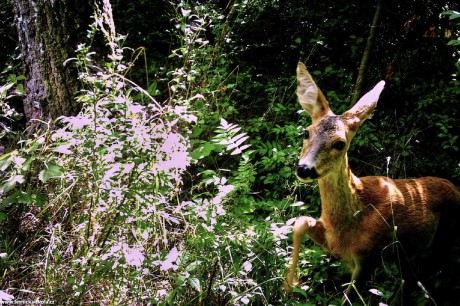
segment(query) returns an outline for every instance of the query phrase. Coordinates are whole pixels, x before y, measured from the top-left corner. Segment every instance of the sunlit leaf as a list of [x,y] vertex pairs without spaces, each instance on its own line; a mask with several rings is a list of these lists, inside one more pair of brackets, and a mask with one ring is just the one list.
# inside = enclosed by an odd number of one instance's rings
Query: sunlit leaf
[[17,183],[22,184],[24,181],[24,177],[21,175],[16,175],[11,177],[7,180],[4,183],[0,188],[4,193],[11,191],[16,185]]
[[188,280],[189,283],[196,291],[201,292],[201,288],[200,281],[198,278],[192,278]]
[[26,193],[22,192],[17,192],[9,196],[5,199],[1,205],[2,206],[6,206],[13,203],[28,204],[32,203],[33,201],[32,196]]
[[298,293],[304,296],[305,297],[307,297],[307,292],[306,294],[305,290],[302,289],[297,287],[292,287],[292,291],[295,293]]
[[375,295],[379,296],[383,296],[383,294],[380,290],[373,288],[374,289],[369,289],[369,293],[370,292]]
[[39,180],[44,183],[46,183],[49,179],[58,178],[62,177],[63,173],[63,172],[62,168],[53,162],[52,162],[47,165],[45,169],[42,170],[39,174]]

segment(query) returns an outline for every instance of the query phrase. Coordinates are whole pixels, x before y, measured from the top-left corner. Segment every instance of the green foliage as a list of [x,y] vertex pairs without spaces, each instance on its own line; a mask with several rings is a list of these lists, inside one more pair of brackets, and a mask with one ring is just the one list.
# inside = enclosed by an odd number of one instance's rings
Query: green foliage
[[9,100],[14,97],[23,94],[23,85],[19,82],[24,79],[24,76],[17,76],[12,74],[8,76],[7,81],[5,85],[0,86],[0,116],[1,120],[0,125],[0,139],[4,139],[6,135],[14,134],[14,131],[10,127],[10,123],[13,121],[19,120],[22,116],[10,105]]
[[[126,37],[110,37],[97,22],[90,31],[92,42],[102,32],[109,41],[110,56],[93,53],[91,45],[79,44],[76,56],[65,64],[77,67],[83,90],[76,96],[82,107],[78,116],[61,118],[48,128],[17,142],[0,157],[2,201],[0,205],[0,280],[11,288],[21,288],[26,281],[39,295],[63,304],[81,303],[179,305],[290,305],[341,304],[343,285],[350,280],[345,267],[307,239],[303,245],[299,270],[302,284],[291,296],[281,290],[291,250],[290,235],[295,218],[301,215],[320,216],[320,199],[317,186],[300,184],[294,175],[305,127],[311,123],[295,102],[294,66],[298,60],[305,60],[336,114],[347,110],[356,70],[363,49],[371,4],[300,1],[242,1],[232,3],[176,1],[170,4],[148,1],[116,3],[121,26],[129,27],[131,40],[147,46],[136,51],[123,47]],[[458,74],[457,53],[453,55],[447,41],[422,39],[419,45],[410,40],[412,31],[403,42],[399,32],[402,21],[390,15],[382,26],[368,80],[369,85],[378,80],[393,59],[398,59],[398,72],[388,84],[374,117],[361,127],[354,140],[349,154],[353,169],[360,175],[374,174],[403,177],[427,174],[460,178],[458,163],[458,82],[452,74]],[[386,265],[378,270],[370,291],[360,293],[362,301],[370,305],[381,303],[392,304],[400,298],[401,280],[398,266]],[[5,118],[17,119],[10,102],[13,95],[23,94],[21,73],[6,72],[5,85],[0,87],[0,104]],[[1,288],[0,295],[21,296],[22,292]],[[407,15],[409,3],[397,4],[401,15]],[[26,271],[20,263],[24,259],[34,272]],[[141,56],[145,56],[144,67],[138,67]],[[440,9],[434,4],[429,4],[434,13]],[[399,47],[398,55],[390,41]],[[136,4],[144,9],[136,13]],[[135,62],[124,60],[131,55]],[[154,6],[155,16],[148,12]]]
[[[158,284],[155,277],[143,278],[150,269],[155,276],[164,264],[162,260],[166,250],[177,239],[170,227],[180,222],[172,212],[175,208],[175,197],[181,185],[181,176],[190,161],[187,140],[176,131],[179,123],[194,120],[185,109],[161,106],[144,90],[121,75],[130,65],[122,61],[124,48],[113,48],[112,60],[100,69],[95,67],[90,47],[80,45],[75,59],[85,89],[77,96],[83,107],[78,116],[60,118],[58,123],[62,128],[55,130],[46,130],[20,143],[21,147],[1,157],[1,169],[7,173],[0,188],[4,196],[1,212],[27,211],[36,206],[47,218],[46,234],[36,227],[36,235],[44,234],[49,238],[48,251],[40,256],[43,263],[40,273],[44,278],[45,294],[57,302],[66,303],[71,300],[90,301],[89,294],[96,288],[97,296],[113,303],[127,303],[133,299],[141,302],[143,294],[155,298]],[[133,92],[140,92],[148,103],[142,104],[133,100]],[[122,43],[122,37],[108,37],[112,46]],[[13,223],[15,214],[10,214]]]
[[2,1],[0,4],[0,67],[4,67],[5,65],[10,59],[15,50],[17,37],[15,32],[15,28],[13,22],[14,18],[13,7],[13,1],[7,0],[9,1]]
[[[451,39],[448,43],[448,45],[456,46],[460,46],[460,41],[458,35],[460,28],[458,27],[460,23],[460,13],[456,11],[450,10],[444,12],[440,15],[443,15],[448,16],[450,21],[456,28],[456,34],[457,38],[455,39]],[[452,35],[452,31],[448,30],[447,30],[445,34],[449,37]]]

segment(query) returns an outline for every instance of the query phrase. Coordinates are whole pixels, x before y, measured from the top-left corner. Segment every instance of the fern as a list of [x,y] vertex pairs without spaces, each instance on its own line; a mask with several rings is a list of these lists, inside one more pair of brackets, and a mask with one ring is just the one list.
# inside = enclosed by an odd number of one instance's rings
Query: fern
[[250,137],[245,133],[239,133],[242,128],[234,124],[228,123],[225,119],[221,118],[220,126],[216,130],[217,135],[213,138],[213,142],[218,145],[223,146],[226,151],[230,152],[231,155],[235,155],[240,154],[250,146],[249,144],[245,145],[241,145]]

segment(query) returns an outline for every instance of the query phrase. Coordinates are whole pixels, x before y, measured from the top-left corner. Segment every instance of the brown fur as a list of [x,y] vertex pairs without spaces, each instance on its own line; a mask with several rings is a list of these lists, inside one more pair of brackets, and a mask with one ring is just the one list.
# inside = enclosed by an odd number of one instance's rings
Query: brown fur
[[[379,258],[384,255],[388,247],[395,244],[399,245],[407,256],[418,255],[432,245],[436,237],[445,235],[439,229],[441,219],[443,228],[450,229],[450,225],[456,225],[458,216],[451,213],[460,211],[460,192],[452,183],[444,179],[433,177],[393,180],[389,178],[374,176],[358,178],[350,171],[346,152],[355,133],[360,125],[370,114],[375,107],[380,93],[384,88],[380,82],[374,89],[363,97],[352,109],[340,116],[333,115],[327,102],[322,95],[303,64],[299,63],[297,71],[299,86],[297,92],[302,106],[313,119],[313,124],[307,128],[310,136],[304,142],[299,164],[316,171],[321,195],[321,218],[317,220],[310,217],[299,217],[294,225],[294,245],[291,266],[288,273],[286,290],[290,291],[290,286],[299,284],[296,272],[302,238],[307,235],[326,251],[341,259],[350,268],[352,275],[352,282],[358,280],[362,271],[368,272]],[[343,141],[347,144],[343,150],[335,150],[333,144],[338,141]],[[313,179],[298,176],[303,181],[308,182]]]

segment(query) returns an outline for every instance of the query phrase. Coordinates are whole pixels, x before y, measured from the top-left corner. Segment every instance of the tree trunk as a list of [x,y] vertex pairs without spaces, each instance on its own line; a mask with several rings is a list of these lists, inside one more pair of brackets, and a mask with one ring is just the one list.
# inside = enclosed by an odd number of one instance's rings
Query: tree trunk
[[362,95],[362,85],[365,73],[367,69],[368,62],[371,51],[375,40],[376,28],[380,18],[380,14],[382,6],[381,0],[377,0],[377,4],[369,34],[363,55],[359,68],[357,80],[353,92],[352,96],[351,105],[354,105]]
[[62,115],[73,115],[77,113],[79,108],[74,98],[74,94],[78,88],[77,70],[69,65],[65,66],[64,62],[69,58],[74,56],[74,51],[79,43],[83,41],[95,7],[94,1],[90,0],[14,0],[15,23],[18,33],[20,50],[26,77],[25,86],[24,111],[29,127],[33,127],[41,120],[48,122],[53,120]]

